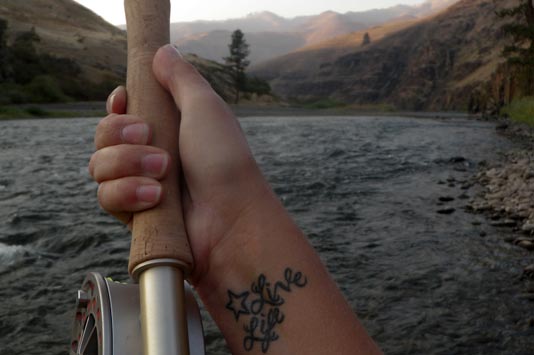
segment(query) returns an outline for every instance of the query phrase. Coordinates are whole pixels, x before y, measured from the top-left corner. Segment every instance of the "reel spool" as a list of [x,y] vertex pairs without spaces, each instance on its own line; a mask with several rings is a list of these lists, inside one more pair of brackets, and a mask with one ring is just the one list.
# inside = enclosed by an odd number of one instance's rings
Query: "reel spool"
[[[105,279],[101,274],[93,272],[87,275],[77,296],[76,313],[71,340],[70,355],[142,355],[143,349],[140,319],[139,285],[133,284],[124,284]],[[191,288],[188,284],[184,282],[185,290],[185,307],[187,319],[189,346],[191,355],[205,355],[203,328],[199,309]]]

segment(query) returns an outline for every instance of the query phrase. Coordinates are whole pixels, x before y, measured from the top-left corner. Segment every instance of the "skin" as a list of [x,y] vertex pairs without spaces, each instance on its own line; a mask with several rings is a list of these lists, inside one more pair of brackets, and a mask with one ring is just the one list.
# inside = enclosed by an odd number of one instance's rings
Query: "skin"
[[[184,175],[183,198],[184,221],[195,261],[191,281],[225,338],[232,354],[380,354],[379,350],[360,323],[307,240],[276,197],[257,165],[238,122],[229,108],[191,64],[187,63],[172,46],[165,46],[158,51],[152,64],[158,82],[172,95],[181,115],[179,137],[179,154]],[[107,107],[109,115],[98,124],[95,137],[96,151],[89,164],[90,173],[99,184],[98,197],[101,207],[128,225],[133,213],[156,206],[163,193],[159,183],[172,163],[167,152],[150,145],[153,130],[141,118],[126,114],[126,90],[120,86],[109,97]],[[273,329],[276,339],[266,343],[259,340],[246,342],[246,328],[254,317],[261,321],[267,312],[276,309],[281,320]],[[266,306],[256,315],[251,313],[253,297],[266,298],[266,291],[255,294],[251,285],[261,283],[261,276],[274,288],[276,282],[289,284],[288,290],[280,288],[278,292],[283,298],[283,305]],[[288,268],[295,282],[286,282]],[[253,333],[258,339],[266,334]],[[297,272],[303,277],[296,281]]]

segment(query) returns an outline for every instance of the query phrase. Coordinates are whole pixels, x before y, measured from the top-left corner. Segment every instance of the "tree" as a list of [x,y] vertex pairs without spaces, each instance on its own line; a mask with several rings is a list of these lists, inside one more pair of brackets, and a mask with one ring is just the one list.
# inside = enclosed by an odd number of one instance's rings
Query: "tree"
[[371,38],[368,32],[367,31],[364,35],[363,40],[362,46],[363,44],[363,46],[368,45],[371,43]]
[[0,18],[0,82],[4,82],[8,79],[9,75],[8,54],[8,49],[7,44],[6,35],[8,24],[6,20]]
[[247,79],[245,71],[250,62],[246,59],[250,53],[249,46],[246,41],[243,33],[239,28],[232,33],[232,40],[228,47],[229,47],[230,56],[225,58],[225,61],[231,72],[234,83],[235,95],[235,103],[239,103],[240,93],[246,90],[246,85]]
[[517,78],[520,82],[521,88],[524,95],[528,96],[534,94],[534,3],[530,0],[520,0],[516,7],[504,9],[497,12],[497,15],[501,18],[509,18],[513,20],[509,23],[505,24],[502,29],[505,34],[511,37],[511,44],[506,46],[503,51],[503,55],[507,58],[508,63],[516,70]]
[[35,44],[42,41],[33,26],[30,31],[19,33],[9,49],[10,65],[13,69],[14,81],[18,84],[27,84],[31,82],[33,78],[43,73],[47,69],[43,67],[40,57],[35,46]]

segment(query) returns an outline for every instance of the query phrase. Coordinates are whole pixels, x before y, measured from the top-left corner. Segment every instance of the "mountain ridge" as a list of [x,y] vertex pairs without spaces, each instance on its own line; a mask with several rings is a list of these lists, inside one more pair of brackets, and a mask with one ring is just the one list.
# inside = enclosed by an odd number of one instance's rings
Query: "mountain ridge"
[[334,100],[355,104],[388,103],[402,109],[455,109],[466,110],[474,93],[486,84],[503,61],[501,54],[505,41],[500,30],[502,23],[494,14],[498,7],[512,4],[514,0],[503,0],[497,5],[493,0],[462,0],[436,16],[413,24],[401,30],[390,34],[368,46],[353,46],[328,57],[323,54],[333,50],[331,46],[295,52],[252,69],[252,73],[270,81],[273,90],[283,97],[307,101],[327,97]]
[[[255,64],[293,51],[305,46],[314,44],[353,32],[384,24],[390,21],[394,21],[420,18],[429,16],[460,0],[429,0],[417,6],[399,5],[383,9],[376,9],[358,12],[348,12],[343,14],[332,11],[326,11],[318,15],[304,16],[299,16],[292,18],[285,18],[267,11],[250,14],[246,17],[221,21],[200,21],[175,23],[171,24],[171,40],[178,45],[186,52],[194,53],[205,58],[221,62],[227,51],[227,46],[232,31],[239,28],[244,32],[251,49],[252,56],[251,61]],[[280,42],[282,35],[287,36],[292,40]],[[222,31],[226,31],[227,35],[226,41],[221,36]],[[210,32],[218,32],[216,35]],[[203,37],[199,38],[200,33]]]

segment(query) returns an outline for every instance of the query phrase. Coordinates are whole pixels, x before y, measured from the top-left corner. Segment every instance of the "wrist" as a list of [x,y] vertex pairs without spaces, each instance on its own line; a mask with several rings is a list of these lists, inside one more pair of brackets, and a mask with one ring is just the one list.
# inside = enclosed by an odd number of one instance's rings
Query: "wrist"
[[[230,283],[241,281],[248,284],[253,276],[266,271],[261,269],[265,259],[269,261],[268,265],[272,265],[272,255],[280,252],[277,247],[280,243],[280,236],[289,236],[294,239],[300,232],[270,188],[266,186],[265,190],[256,196],[253,203],[242,209],[240,214],[235,219],[231,227],[213,246],[203,262],[204,268],[194,281],[195,287],[201,295],[206,295],[216,293],[221,289],[225,293]],[[286,238],[285,243],[291,241]]]

